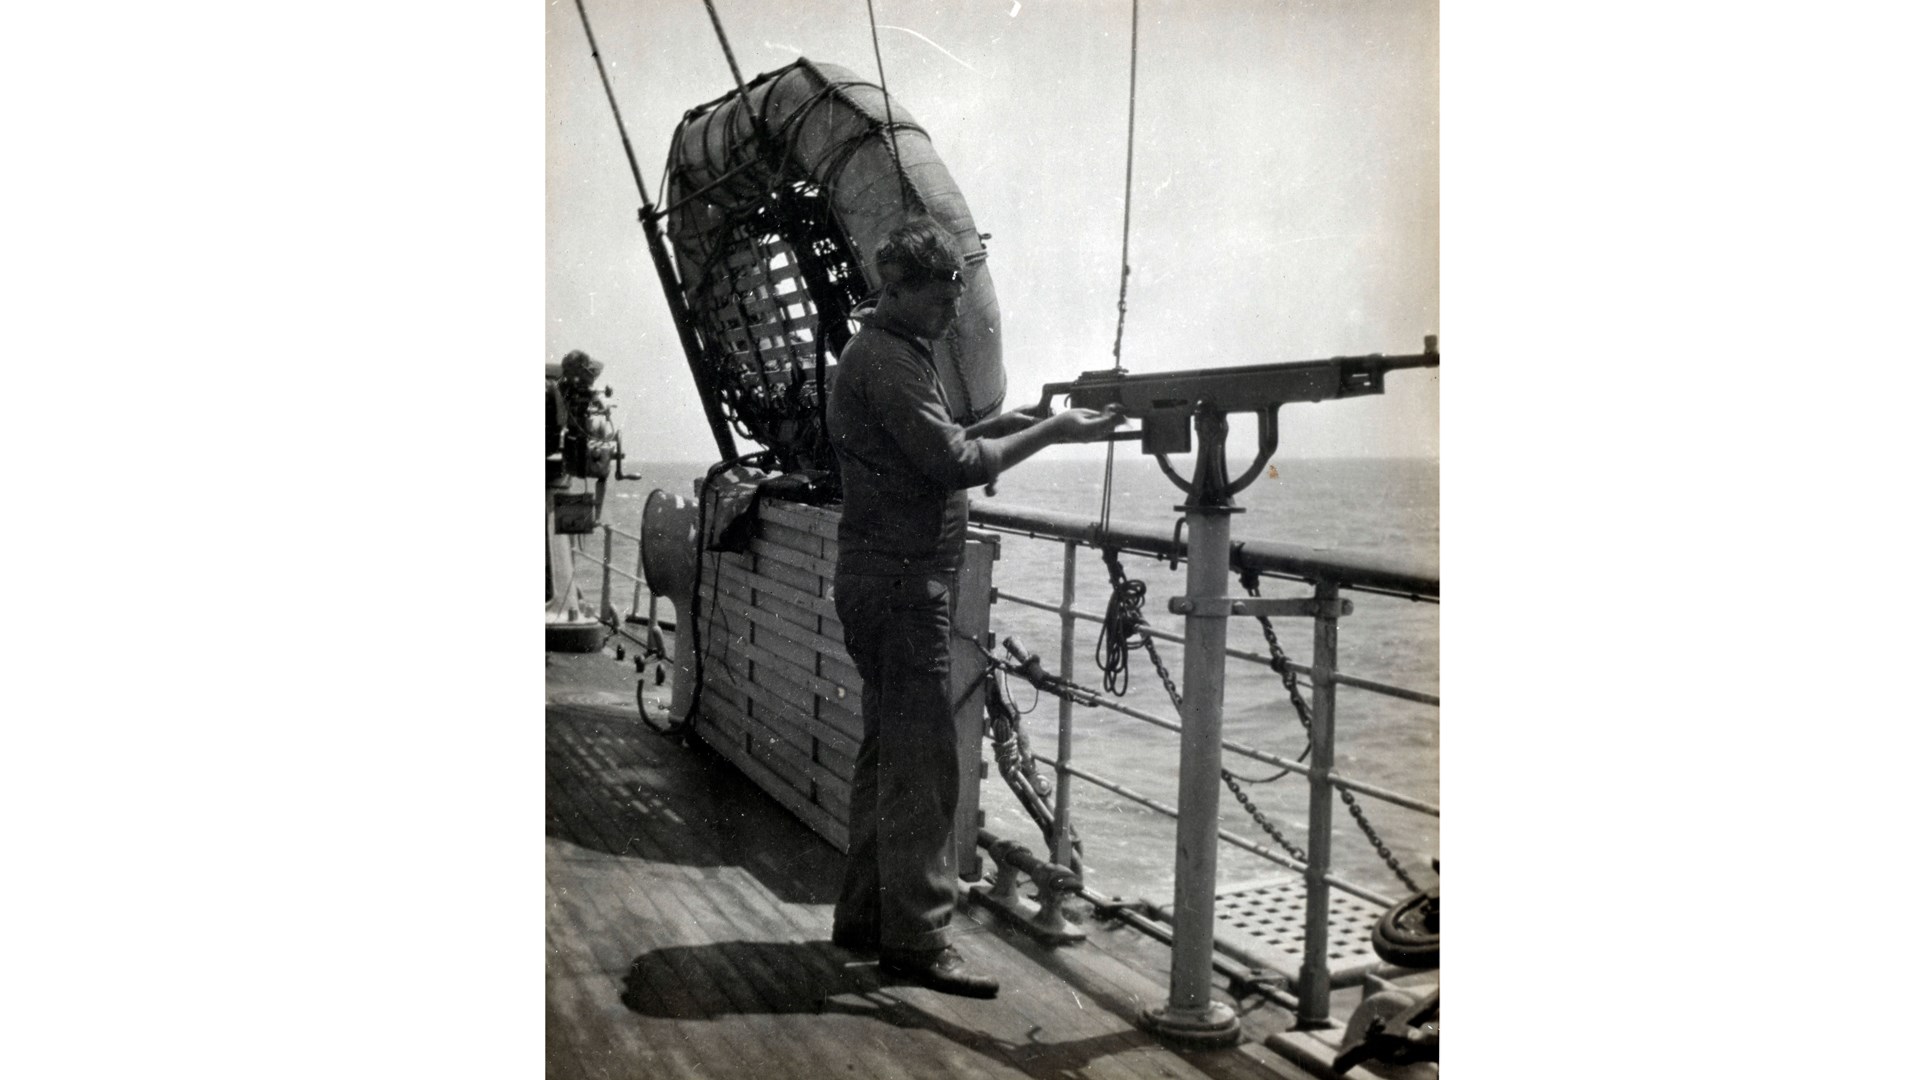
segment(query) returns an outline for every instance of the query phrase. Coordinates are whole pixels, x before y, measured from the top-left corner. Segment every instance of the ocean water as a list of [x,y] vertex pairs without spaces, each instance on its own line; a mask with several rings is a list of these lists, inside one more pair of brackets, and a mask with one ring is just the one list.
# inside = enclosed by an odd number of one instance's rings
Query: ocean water
[[[1386,555],[1438,566],[1439,469],[1433,460],[1279,460],[1235,500],[1245,511],[1232,519],[1233,538],[1278,541],[1344,552]],[[1439,709],[1342,686],[1337,697],[1336,767],[1342,774],[1434,804],[1439,802]],[[1073,785],[1074,819],[1089,885],[1109,894],[1170,901],[1173,887],[1174,821],[1078,778]],[[1345,673],[1433,694],[1439,694],[1439,605],[1350,592],[1355,614],[1341,621],[1338,666]],[[1074,764],[1170,806],[1178,803],[1178,736],[1108,710],[1074,709]],[[1228,658],[1222,723],[1226,738],[1292,760],[1307,743],[1279,676],[1266,667]],[[1104,460],[1048,459],[1043,454],[1004,475],[992,504],[1026,506],[1098,519],[1105,468]],[[1171,535],[1182,495],[1151,461],[1124,444],[1115,458],[1112,519]],[[1360,806],[1383,841],[1418,883],[1432,881],[1428,858],[1438,854],[1438,820],[1359,795]],[[1059,544],[1004,535],[994,583],[1003,590],[1052,603],[1062,595]],[[1391,897],[1406,892],[1336,799],[1334,873]],[[637,535],[646,494],[655,488],[690,495],[699,465],[641,463],[642,482],[617,485],[607,498],[609,522]],[[1243,788],[1290,843],[1306,846],[1307,788],[1303,777],[1285,775]],[[1053,672],[1061,670],[1059,619],[1052,614],[1003,602],[992,613],[996,634],[1018,636]],[[1184,593],[1185,571],[1139,556],[1121,557],[1129,576],[1148,583],[1143,613],[1154,628],[1179,634],[1181,619],[1167,612],[1167,598]],[[981,793],[989,828],[1040,849],[1039,833],[992,769]],[[1015,680],[1011,685],[1033,748],[1050,757],[1056,752],[1057,703]],[[1131,663],[1128,705],[1170,719],[1178,716],[1144,651],[1135,651]],[[1079,552],[1075,607],[1103,612],[1111,589],[1098,552]],[[1279,866],[1223,842],[1217,875],[1222,887],[1284,873]],[[1100,689],[1101,675],[1093,660],[1099,625],[1081,623],[1074,644],[1075,681]],[[1276,636],[1290,657],[1306,666],[1312,655],[1311,620],[1275,619]],[[1222,785],[1221,827],[1277,849]],[[1255,619],[1229,620],[1229,645],[1264,656],[1267,648]],[[1280,770],[1229,752],[1225,766],[1241,776],[1264,780]],[[1156,644],[1176,684],[1182,677],[1183,651],[1175,642]],[[1268,581],[1264,596],[1307,595],[1297,583]]]

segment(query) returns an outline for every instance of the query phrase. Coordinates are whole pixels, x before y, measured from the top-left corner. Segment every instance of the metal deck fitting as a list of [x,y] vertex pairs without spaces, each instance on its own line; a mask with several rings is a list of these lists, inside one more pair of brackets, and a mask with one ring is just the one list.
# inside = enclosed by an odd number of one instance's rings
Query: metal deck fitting
[[[1237,886],[1215,894],[1216,942],[1258,961],[1260,967],[1285,973],[1291,981],[1298,981],[1304,958],[1306,891],[1304,879],[1291,876]],[[1372,948],[1371,930],[1385,908],[1332,889],[1329,893],[1328,964],[1332,988],[1360,985],[1368,971],[1383,963]]]

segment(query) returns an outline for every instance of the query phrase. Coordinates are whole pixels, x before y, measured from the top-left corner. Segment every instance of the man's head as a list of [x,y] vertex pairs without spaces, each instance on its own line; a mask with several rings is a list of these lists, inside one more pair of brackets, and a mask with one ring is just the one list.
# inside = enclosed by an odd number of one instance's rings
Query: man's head
[[578,349],[566,354],[562,361],[562,377],[583,386],[589,386],[599,377],[605,366]]
[[889,234],[876,255],[876,264],[883,287],[882,302],[890,317],[924,337],[936,338],[943,334],[957,316],[957,305],[966,288],[962,276],[964,264],[948,235],[933,220],[921,218],[898,227]]

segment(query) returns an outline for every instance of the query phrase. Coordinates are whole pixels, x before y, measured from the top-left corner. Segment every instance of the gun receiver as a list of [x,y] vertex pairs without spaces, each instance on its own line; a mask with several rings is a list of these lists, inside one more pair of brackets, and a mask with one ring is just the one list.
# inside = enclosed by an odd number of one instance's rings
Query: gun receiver
[[1267,417],[1282,404],[1382,394],[1387,371],[1440,366],[1436,336],[1426,337],[1424,353],[1392,356],[1374,355],[1136,375],[1114,370],[1089,371],[1071,382],[1044,384],[1042,398],[1043,414],[1051,414],[1053,397],[1063,395],[1070,406],[1099,410],[1115,404],[1143,424],[1140,430],[1115,432],[1114,440],[1141,439],[1144,454],[1186,453],[1191,449],[1191,419],[1200,405],[1219,413],[1255,412]]

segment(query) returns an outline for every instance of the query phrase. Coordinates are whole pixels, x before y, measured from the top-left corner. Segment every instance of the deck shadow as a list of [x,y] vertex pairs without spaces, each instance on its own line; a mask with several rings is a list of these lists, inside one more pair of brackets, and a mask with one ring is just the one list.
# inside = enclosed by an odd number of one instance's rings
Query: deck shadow
[[829,1015],[860,1017],[898,1029],[928,1031],[965,1050],[991,1058],[1037,1080],[1074,1080],[1094,1061],[1153,1043],[1150,1037],[1132,1027],[1077,1039],[1046,1041],[1035,1038],[1037,1027],[1014,1039],[934,1015],[888,992],[894,987],[918,988],[912,981],[893,978],[870,964],[847,964],[847,954],[825,941],[791,942],[726,941],[703,945],[660,947],[636,957],[623,979],[622,1004],[637,1014],[675,1021],[714,1020],[730,1014]]
[[697,739],[686,744],[658,735],[636,719],[599,710],[551,704],[546,709],[546,835],[550,838],[609,855],[698,867],[736,866],[750,873],[783,902],[801,904],[831,903],[838,891],[844,857]]

